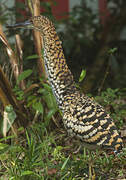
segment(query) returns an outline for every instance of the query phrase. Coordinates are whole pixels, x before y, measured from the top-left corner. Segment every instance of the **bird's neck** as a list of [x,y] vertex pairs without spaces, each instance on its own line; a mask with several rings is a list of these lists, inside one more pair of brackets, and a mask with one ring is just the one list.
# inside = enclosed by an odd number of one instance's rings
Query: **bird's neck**
[[53,92],[56,98],[59,105],[63,104],[64,99],[64,95],[65,96],[71,92],[71,90],[73,90],[76,88],[75,85],[72,74],[67,65],[66,62],[62,47],[61,42],[58,36],[55,32],[52,36],[52,33],[51,36],[47,35],[48,36],[44,36],[43,43],[44,41],[44,59],[45,65],[49,80],[53,90]]

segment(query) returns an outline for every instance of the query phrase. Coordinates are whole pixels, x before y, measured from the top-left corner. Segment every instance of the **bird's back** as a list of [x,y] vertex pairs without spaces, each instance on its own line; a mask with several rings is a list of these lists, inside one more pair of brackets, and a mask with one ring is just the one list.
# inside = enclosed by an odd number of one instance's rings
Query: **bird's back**
[[109,114],[107,114],[103,107],[94,101],[93,99],[86,96],[79,91],[77,89],[76,92],[65,97],[64,105],[65,107],[63,118],[64,124],[69,133],[76,136],[84,142],[85,142],[92,145],[96,145],[99,147],[104,148],[111,149],[116,152],[120,152],[122,148],[122,140],[120,136],[114,123]]

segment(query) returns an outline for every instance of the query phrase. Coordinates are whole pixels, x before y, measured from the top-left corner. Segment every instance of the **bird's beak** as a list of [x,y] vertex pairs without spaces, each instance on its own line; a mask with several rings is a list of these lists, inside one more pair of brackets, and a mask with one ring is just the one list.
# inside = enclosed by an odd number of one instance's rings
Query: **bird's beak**
[[12,29],[23,28],[32,29],[33,27],[32,21],[28,20],[27,21],[14,24],[15,25],[11,25],[5,26],[8,28]]

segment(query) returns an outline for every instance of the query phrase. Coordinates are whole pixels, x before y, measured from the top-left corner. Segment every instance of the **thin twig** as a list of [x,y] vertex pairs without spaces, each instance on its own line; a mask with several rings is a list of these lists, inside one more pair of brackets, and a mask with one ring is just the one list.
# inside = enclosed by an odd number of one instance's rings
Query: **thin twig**
[[[109,73],[109,69],[110,67],[109,63],[110,65],[109,61],[108,63],[104,77],[99,88],[98,89],[98,95],[100,95],[102,89],[106,79]],[[110,59],[109,60],[110,62]]]

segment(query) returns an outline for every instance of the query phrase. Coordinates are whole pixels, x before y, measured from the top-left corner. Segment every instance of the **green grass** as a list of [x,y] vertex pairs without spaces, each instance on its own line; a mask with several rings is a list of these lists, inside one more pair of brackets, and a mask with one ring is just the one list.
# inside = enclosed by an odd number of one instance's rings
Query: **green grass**
[[[0,171],[1,179],[5,180],[5,174],[9,180],[13,179],[14,180],[44,180],[57,179],[61,180],[66,179],[72,180],[77,179],[89,179],[94,173],[98,180],[99,179],[108,179],[124,178],[126,175],[126,162],[125,160],[126,156],[126,152],[116,157],[113,155],[109,155],[102,151],[90,151],[84,148],[79,153],[74,153],[76,145],[76,142],[71,142],[71,139],[67,137],[66,133],[60,133],[57,128],[54,132],[48,133],[43,123],[39,124],[36,124],[28,129],[23,137],[19,139],[11,138],[8,146],[6,145],[3,149],[1,144],[1,149],[0,158],[1,162]],[[92,170],[91,175],[89,172],[90,166]]]

